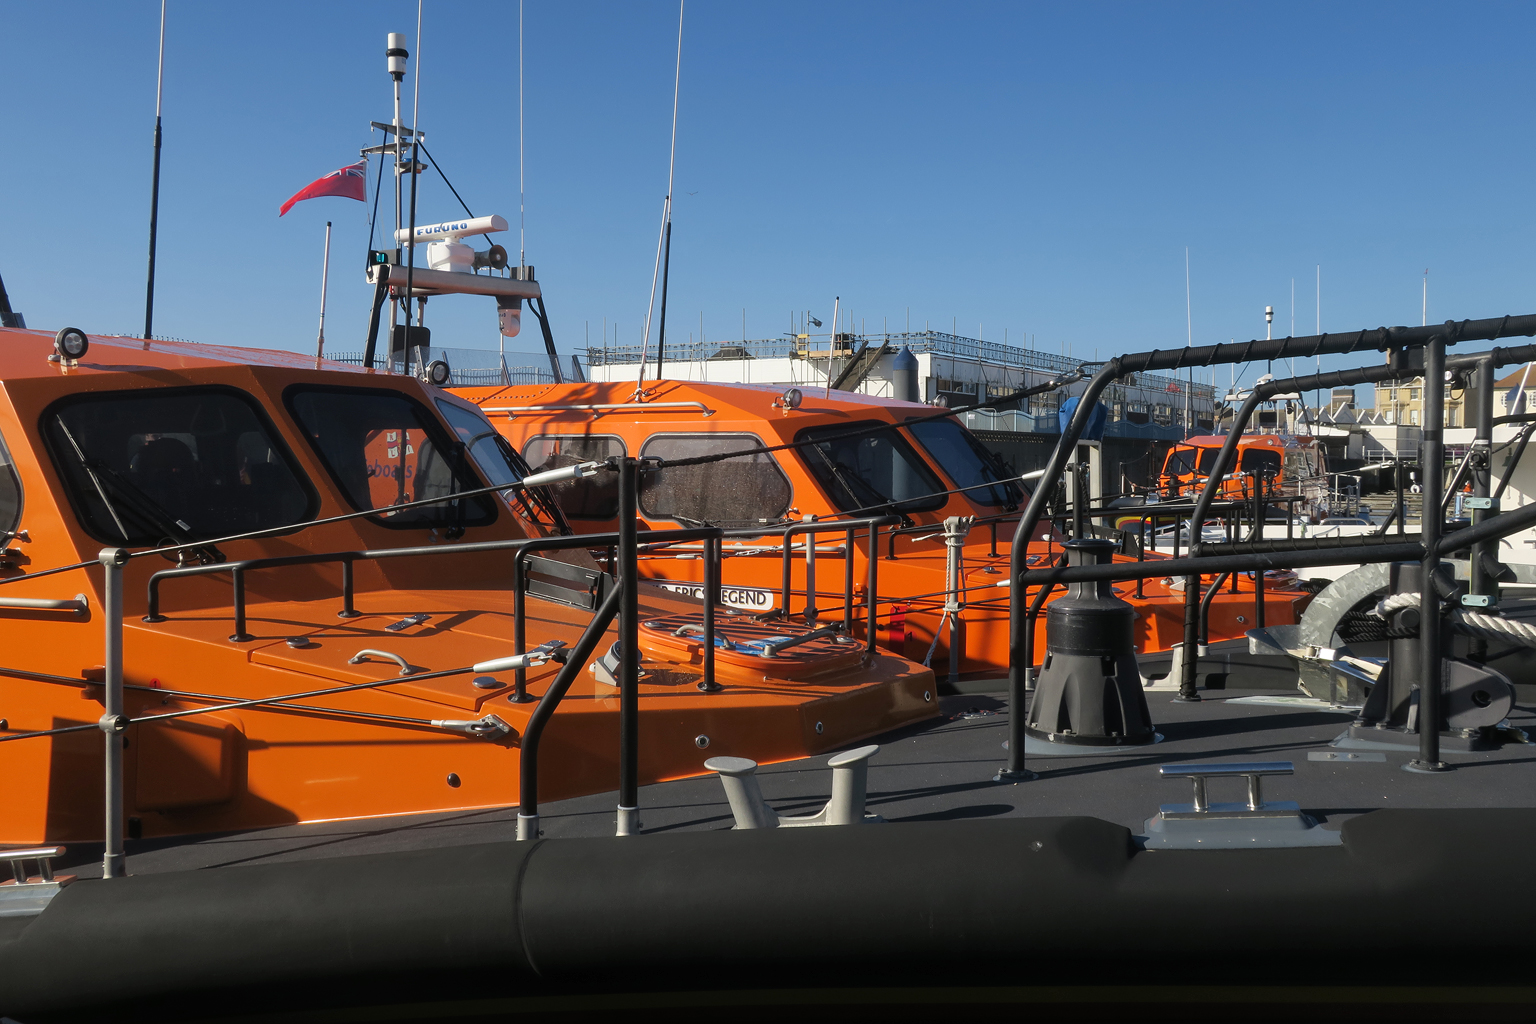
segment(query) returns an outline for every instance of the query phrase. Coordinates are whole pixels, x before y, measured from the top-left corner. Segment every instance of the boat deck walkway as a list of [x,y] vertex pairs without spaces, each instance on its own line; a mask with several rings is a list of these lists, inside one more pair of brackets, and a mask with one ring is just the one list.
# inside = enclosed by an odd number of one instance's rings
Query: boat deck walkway
[[[1430,776],[1402,770],[1414,751],[1367,754],[1364,759],[1340,760],[1328,743],[1350,723],[1351,715],[1307,698],[1275,676],[1235,670],[1228,679],[1265,688],[1206,690],[1200,703],[1178,703],[1172,691],[1153,689],[1146,694],[1162,741],[1127,754],[1029,758],[1038,779],[1014,785],[992,781],[1005,759],[1009,704],[1005,692],[941,697],[942,717],[870,740],[881,745],[869,766],[867,810],[893,823],[1031,816],[1089,815],[1125,826],[1138,836],[1162,803],[1188,803],[1190,781],[1160,777],[1159,764],[1230,761],[1292,761],[1295,775],[1265,780],[1265,800],[1293,800],[1331,831],[1351,817],[1383,808],[1536,807],[1536,745],[1514,742],[1484,753],[1442,753],[1455,770]],[[294,825],[235,834],[129,841],[129,871],[134,874],[257,864],[510,840],[515,839],[516,808]],[[643,834],[726,829],[734,824],[719,778],[711,775],[642,787],[640,800]],[[760,767],[758,774],[764,798],[781,815],[813,814],[827,802],[831,787],[830,754]],[[543,804],[541,825],[547,838],[613,836],[616,792]],[[1536,737],[1536,687],[1522,685],[1509,724]],[[64,869],[85,877],[99,875],[99,847],[72,843]],[[1209,784],[1213,802],[1242,799],[1242,779],[1214,779]]]

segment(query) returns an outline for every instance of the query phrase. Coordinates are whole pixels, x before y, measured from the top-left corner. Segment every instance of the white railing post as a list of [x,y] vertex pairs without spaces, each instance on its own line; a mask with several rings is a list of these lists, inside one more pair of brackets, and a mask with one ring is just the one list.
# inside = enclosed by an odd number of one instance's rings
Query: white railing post
[[125,876],[124,825],[123,734],[129,724],[123,708],[123,568],[130,557],[127,549],[103,548],[98,557],[104,571],[103,599],[105,684],[104,689],[104,712],[98,723],[105,737],[105,812],[103,878],[113,878]]
[[963,594],[965,585],[963,567],[963,547],[975,517],[948,517],[944,522],[944,539],[946,546],[946,600],[944,611],[949,623],[949,681],[952,685],[958,680],[960,669],[960,638],[959,615],[965,605]]

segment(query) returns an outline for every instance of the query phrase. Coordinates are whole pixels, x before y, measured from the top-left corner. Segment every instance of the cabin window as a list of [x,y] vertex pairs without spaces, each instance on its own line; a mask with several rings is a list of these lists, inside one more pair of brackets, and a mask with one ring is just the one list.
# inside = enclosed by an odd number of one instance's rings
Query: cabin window
[[1202,447],[1183,444],[1170,450],[1164,470],[1165,475],[1174,476],[1188,476],[1196,473],[1208,476],[1215,466],[1220,449],[1215,447]]
[[1246,473],[1269,473],[1278,477],[1281,472],[1282,461],[1280,453],[1275,451],[1253,448],[1248,448],[1241,453],[1240,470]]
[[[896,429],[874,420],[807,428],[796,435],[796,440],[818,442],[798,450],[807,466],[839,510],[877,515],[890,511],[913,512],[942,508],[948,501],[944,486]],[[859,430],[875,430],[855,436],[842,436]]]
[[102,542],[134,546],[207,539],[303,523],[316,515],[317,497],[259,405],[243,392],[227,388],[156,388],[73,397],[53,405],[42,417],[43,436],[78,519],[89,535]]
[[749,525],[780,520],[789,508],[792,495],[791,483],[771,454],[757,453],[700,465],[668,467],[665,462],[764,447],[762,440],[753,434],[696,434],[656,435],[647,440],[641,450],[642,457],[653,456],[665,460],[661,470],[641,475],[639,505],[646,516],[717,525]]
[[1288,483],[1308,478],[1313,475],[1310,453],[1303,449],[1287,450],[1284,456],[1285,475]]
[[[907,427],[934,462],[945,470],[957,488],[975,488],[963,491],[973,503],[986,506],[1016,508],[1022,500],[1021,489],[994,453],[985,448],[975,436],[951,418],[915,423],[908,423]],[[990,483],[994,486],[976,486]]]
[[[592,461],[601,462],[609,458],[627,454],[623,439],[610,435],[541,435],[531,439],[524,446],[523,457],[535,471],[541,472]],[[600,472],[594,476],[552,485],[548,487],[564,515],[572,519],[605,521],[616,517],[618,509],[618,473]]]
[[[360,511],[381,510],[374,522],[392,528],[405,529],[474,527],[489,524],[496,519],[495,503],[488,494],[460,500],[451,495],[484,486],[463,459],[458,445],[444,433],[427,408],[407,395],[393,390],[300,386],[285,391],[286,404],[311,441],[320,458],[353,507]],[[388,511],[390,506],[437,498],[442,501],[401,511]]]
[[[437,405],[483,475],[491,484],[514,483],[533,472],[524,459],[499,433],[482,412],[443,398],[437,398]],[[502,494],[526,519],[550,524],[565,534],[569,529],[557,505],[537,488],[527,491],[517,487]]]

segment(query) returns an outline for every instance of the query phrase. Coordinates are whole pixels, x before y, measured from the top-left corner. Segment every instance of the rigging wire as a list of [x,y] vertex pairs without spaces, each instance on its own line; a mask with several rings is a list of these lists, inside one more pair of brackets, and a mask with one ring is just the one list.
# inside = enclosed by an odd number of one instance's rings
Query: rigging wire
[[382,174],[386,160],[385,154],[380,153],[378,170],[376,178],[373,207],[370,222],[369,249],[373,249],[376,239],[376,224],[382,181]]
[[526,268],[525,146],[524,36],[524,0],[519,0],[518,19],[518,110],[519,132],[519,207],[520,235],[519,239],[520,257],[520,267]]
[[[675,72],[668,184],[663,208],[662,225],[659,233],[657,254],[653,274],[653,281],[642,340],[642,347],[637,385],[637,393],[645,378],[646,359],[648,348],[651,317],[654,309],[657,280],[662,268],[663,251],[669,233],[671,204],[675,170],[675,155],[680,84],[681,51],[685,0],[680,0],[677,51]],[[658,346],[663,342],[659,336]],[[666,302],[663,294],[663,307]]]

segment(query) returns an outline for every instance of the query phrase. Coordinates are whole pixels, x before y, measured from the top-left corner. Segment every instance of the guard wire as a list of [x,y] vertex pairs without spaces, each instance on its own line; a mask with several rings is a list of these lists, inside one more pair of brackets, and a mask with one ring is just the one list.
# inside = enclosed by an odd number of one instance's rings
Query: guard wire
[[[1088,364],[1084,364],[1072,374],[1058,376],[1051,381],[1018,391],[1005,397],[945,410],[939,413],[910,419],[897,423],[881,423],[875,426],[854,429],[807,440],[675,460],[667,460],[656,468],[681,467],[707,464],[750,455],[764,454],[819,445],[832,441],[860,437],[942,419],[986,407],[999,405],[1036,394],[1054,390],[1083,379]],[[1003,484],[1009,481],[998,481]]]

